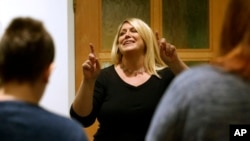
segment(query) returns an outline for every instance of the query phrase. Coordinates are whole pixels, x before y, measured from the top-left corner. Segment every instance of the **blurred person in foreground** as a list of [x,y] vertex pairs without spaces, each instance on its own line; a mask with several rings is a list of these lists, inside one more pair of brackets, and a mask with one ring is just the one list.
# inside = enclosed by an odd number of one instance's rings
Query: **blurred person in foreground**
[[39,102],[49,81],[49,78],[53,68],[53,62],[55,51],[54,44],[52,38],[43,26],[42,22],[28,17],[18,17],[13,19],[7,28],[0,42],[0,140],[3,141],[76,141],[88,141],[81,127],[77,122],[65,117],[57,115],[46,110],[39,106]]
[[146,141],[229,141],[229,129],[231,124],[250,124],[250,0],[231,0],[227,9],[221,34],[220,57],[216,58],[210,64],[192,68],[181,74],[176,78],[165,93],[159,104],[152,120],[146,137]]

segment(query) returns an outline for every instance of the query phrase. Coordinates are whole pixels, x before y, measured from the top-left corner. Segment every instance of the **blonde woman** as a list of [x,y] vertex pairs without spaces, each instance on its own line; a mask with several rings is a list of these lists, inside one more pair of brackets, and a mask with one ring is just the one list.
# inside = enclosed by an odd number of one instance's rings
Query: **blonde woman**
[[91,52],[89,55],[89,59],[84,62],[82,66],[84,78],[77,93],[77,95],[70,110],[71,116],[81,122],[84,127],[87,127],[93,124],[96,119],[100,122],[99,128],[94,137],[94,141],[143,141],[155,108],[164,91],[175,76],[187,68],[187,66],[182,62],[178,56],[174,46],[166,42],[163,38],[161,39],[153,33],[151,29],[146,23],[139,19],[135,18],[131,18],[123,21],[119,27],[115,37],[111,53],[114,64],[101,70],[99,62],[94,52],[94,47],[90,44]]

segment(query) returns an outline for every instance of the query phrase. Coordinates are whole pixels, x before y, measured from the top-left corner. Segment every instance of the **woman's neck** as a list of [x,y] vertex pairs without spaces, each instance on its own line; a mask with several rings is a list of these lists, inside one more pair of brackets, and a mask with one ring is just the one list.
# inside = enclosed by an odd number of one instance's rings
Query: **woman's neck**
[[129,59],[123,58],[120,63],[120,65],[119,63],[121,69],[122,69],[124,73],[132,74],[135,75],[140,74],[144,72],[146,72],[146,70],[144,66],[144,59],[142,58],[133,59]]

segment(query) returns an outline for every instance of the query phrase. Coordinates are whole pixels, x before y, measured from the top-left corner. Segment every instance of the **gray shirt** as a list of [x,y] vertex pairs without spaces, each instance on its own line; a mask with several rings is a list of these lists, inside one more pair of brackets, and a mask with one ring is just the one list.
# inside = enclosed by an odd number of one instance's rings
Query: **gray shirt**
[[188,70],[179,75],[173,82],[162,98],[159,104],[152,120],[146,137],[146,141],[220,141],[229,141],[229,124],[250,124],[250,82],[239,77],[223,71],[217,68],[207,65],[195,67]]

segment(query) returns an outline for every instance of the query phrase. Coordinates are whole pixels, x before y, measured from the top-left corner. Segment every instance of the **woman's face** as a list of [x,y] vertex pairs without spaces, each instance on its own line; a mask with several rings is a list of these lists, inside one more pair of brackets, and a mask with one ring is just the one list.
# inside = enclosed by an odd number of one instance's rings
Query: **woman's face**
[[144,53],[145,44],[144,44],[143,40],[137,31],[132,25],[128,23],[124,23],[119,33],[118,39],[118,43],[119,49],[122,54],[129,51],[142,51]]

